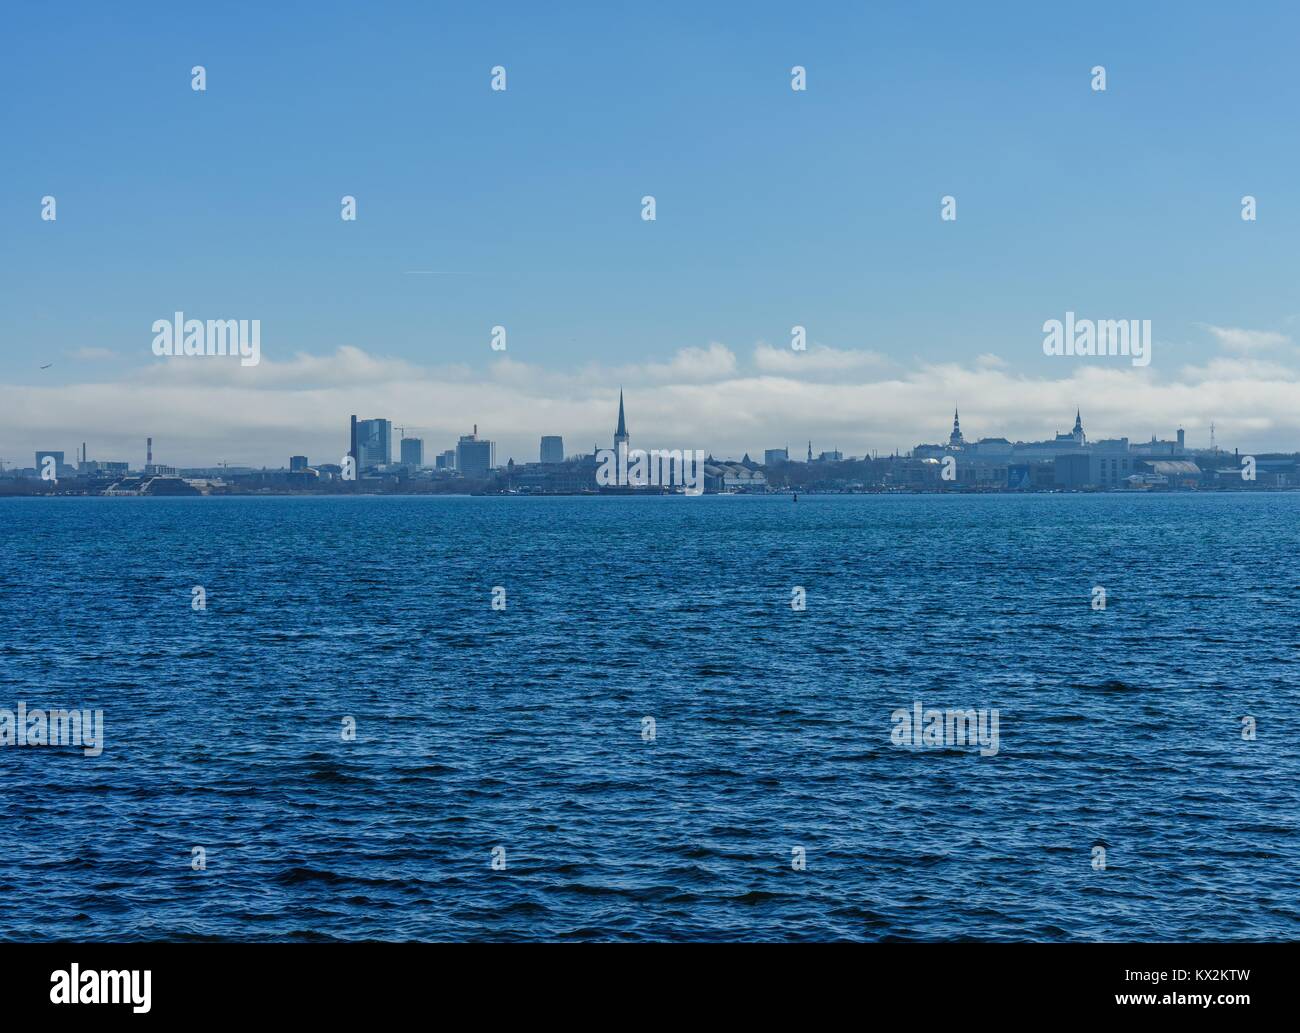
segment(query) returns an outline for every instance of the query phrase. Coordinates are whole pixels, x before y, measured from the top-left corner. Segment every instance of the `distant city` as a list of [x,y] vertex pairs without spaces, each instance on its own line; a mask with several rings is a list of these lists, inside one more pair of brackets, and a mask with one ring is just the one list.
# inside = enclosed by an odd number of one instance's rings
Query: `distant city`
[[[1089,440],[1078,410],[1070,430],[1039,441],[1012,441],[1000,436],[966,440],[956,409],[946,442],[917,445],[906,454],[847,457],[837,450],[771,448],[764,450],[761,462],[745,454],[739,461],[705,458],[704,493],[1004,492],[1224,490],[1292,489],[1300,487],[1300,453],[1241,454],[1218,449],[1212,438],[1208,448],[1188,449],[1182,428],[1170,439],[1133,442],[1126,438]],[[306,455],[291,455],[287,467],[254,469],[222,463],[214,467],[180,469],[154,460],[153,438],[145,438],[144,464],[89,459],[88,445],[82,444],[69,464],[64,450],[36,450],[33,467],[0,467],[0,495],[88,495],[351,494],[355,493],[552,495],[667,494],[680,490],[669,485],[602,487],[596,482],[600,448],[631,448],[622,392],[611,445],[566,456],[561,435],[541,435],[537,461],[498,465],[495,442],[480,435],[477,426],[428,460],[424,441],[386,419],[349,417],[347,451],[336,461],[312,463]],[[395,430],[399,455],[392,456]]]

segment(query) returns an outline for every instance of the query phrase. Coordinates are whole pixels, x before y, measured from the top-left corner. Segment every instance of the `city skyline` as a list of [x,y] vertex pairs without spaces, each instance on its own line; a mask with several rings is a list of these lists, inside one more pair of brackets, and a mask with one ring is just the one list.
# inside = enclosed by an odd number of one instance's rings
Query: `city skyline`
[[[347,446],[336,461],[327,452],[318,457],[295,453],[279,464],[193,463],[157,462],[159,471],[220,468],[282,470],[338,466],[350,456],[360,472],[403,466],[464,472],[468,466],[476,476],[514,464],[556,463],[596,455],[600,450],[631,447],[622,388],[620,392],[615,426],[611,440],[594,442],[590,451],[581,446],[566,450],[564,435],[543,433],[534,436],[537,443],[532,456],[497,457],[498,443],[474,424],[469,433],[458,435],[451,448],[441,448],[442,439],[431,440],[387,418],[351,415]],[[1153,432],[1149,438],[1088,433],[1083,429],[1082,408],[1076,408],[1071,430],[1035,438],[1015,438],[997,434],[966,434],[961,425],[960,406],[953,411],[951,431],[891,452],[877,452],[873,455],[930,458],[946,454],[963,455],[982,463],[997,462],[1014,454],[1031,459],[1044,448],[1075,447],[1113,451],[1119,448],[1136,452],[1155,446],[1185,454],[1217,452],[1224,455],[1241,452],[1238,446],[1224,445],[1212,424],[1208,443],[1200,444],[1187,439],[1185,428],[1177,426],[1172,439]],[[831,462],[874,458],[871,452],[858,454],[806,440],[807,456],[786,442],[747,450],[737,456],[704,447],[710,457],[732,463],[742,458],[764,465],[779,453],[782,462]],[[146,462],[135,466],[130,459],[91,457],[85,441],[73,452],[73,463],[66,463],[67,449],[34,449],[36,468],[46,454],[57,457],[58,469],[74,470],[81,461],[147,471],[155,467],[152,438],[145,438]],[[634,447],[667,448],[670,443],[649,437]],[[1247,451],[1300,455],[1300,443],[1292,449]],[[9,471],[26,469],[20,461],[7,461]]]

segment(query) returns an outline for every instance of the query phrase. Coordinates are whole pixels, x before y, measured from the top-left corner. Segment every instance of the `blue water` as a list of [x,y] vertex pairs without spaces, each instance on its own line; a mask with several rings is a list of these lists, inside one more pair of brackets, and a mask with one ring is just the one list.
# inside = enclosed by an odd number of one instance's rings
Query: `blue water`
[[[0,501],[0,706],[103,708],[107,745],[98,759],[73,748],[1,747],[0,937],[24,939],[986,939],[1101,940],[1291,939],[1299,934],[1300,596],[1295,563],[1300,494],[1138,496],[559,498],[15,499]],[[925,707],[999,708],[1000,752],[894,747],[890,713],[920,700]],[[207,611],[191,610],[191,586],[207,589]],[[792,587],[806,589],[807,611],[790,609]],[[1107,609],[1090,608],[1093,586],[1107,589]],[[192,847],[205,848],[207,870],[192,871]],[[356,741],[342,741],[343,717],[356,718]],[[492,610],[493,586],[506,588],[506,610]],[[656,739],[642,741],[642,717],[655,718]],[[806,849],[806,871],[791,867],[794,846]],[[1257,739],[1241,738],[1245,715],[1257,721]],[[492,870],[493,848],[505,847],[506,870]]]

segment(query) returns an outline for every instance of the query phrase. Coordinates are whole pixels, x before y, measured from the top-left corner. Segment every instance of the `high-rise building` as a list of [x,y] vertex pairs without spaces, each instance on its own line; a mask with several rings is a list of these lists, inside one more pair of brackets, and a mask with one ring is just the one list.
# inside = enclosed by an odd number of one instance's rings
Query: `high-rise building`
[[400,461],[402,465],[414,467],[423,467],[423,439],[417,438],[403,437],[400,442]]
[[439,470],[452,471],[456,470],[456,452],[453,450],[446,450],[435,456],[435,469]]
[[477,435],[477,425],[474,425],[473,434],[463,436],[459,439],[456,451],[456,468],[465,478],[485,478],[495,466],[495,443],[487,440],[480,440]]
[[773,466],[789,461],[788,447],[779,449],[766,449],[764,453],[764,466]]
[[391,463],[391,446],[392,434],[391,421],[384,419],[356,420],[355,427],[355,456],[358,472],[368,470]]
[[305,471],[308,467],[308,460],[306,456],[297,455],[290,457],[290,464],[289,466],[290,472],[296,472]]
[[540,463],[563,463],[564,457],[563,440],[561,436],[542,436],[540,444]]

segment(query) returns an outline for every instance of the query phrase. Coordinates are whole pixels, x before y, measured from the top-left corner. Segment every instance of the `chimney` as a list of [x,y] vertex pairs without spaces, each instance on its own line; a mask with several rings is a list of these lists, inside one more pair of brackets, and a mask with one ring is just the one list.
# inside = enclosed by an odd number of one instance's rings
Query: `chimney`
[[152,437],[147,437],[147,465],[151,466],[153,464],[152,455]]

